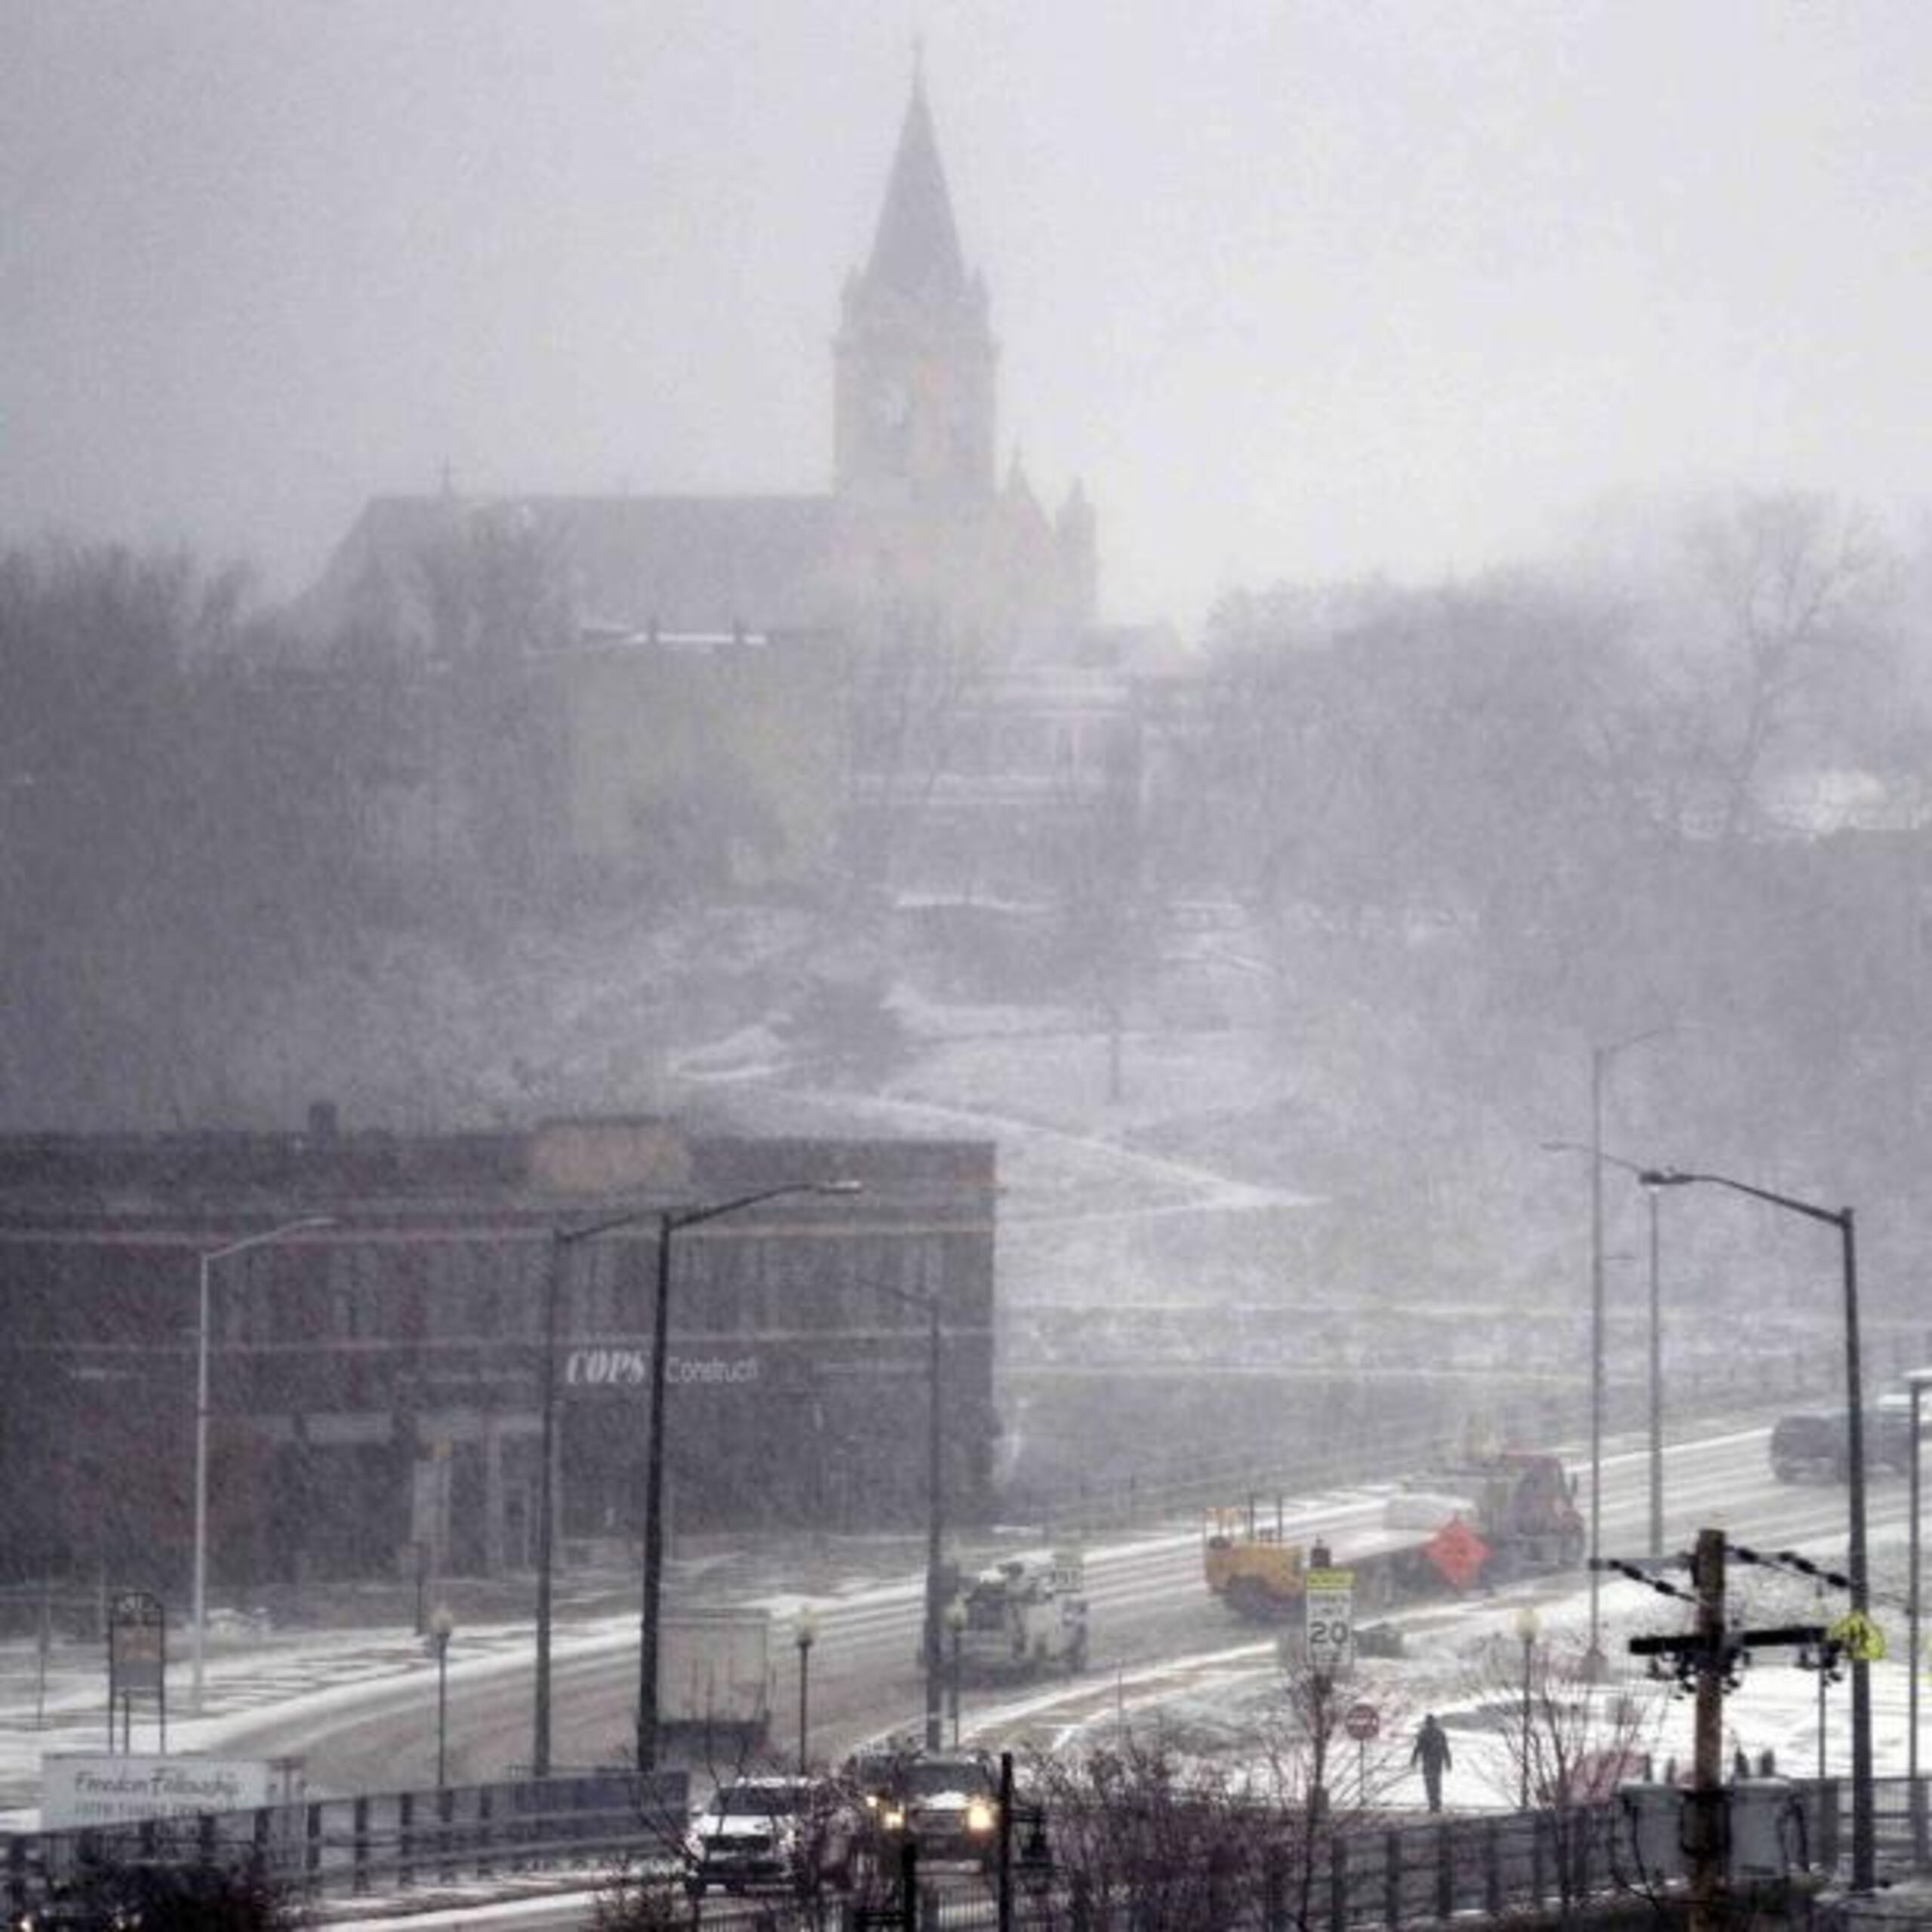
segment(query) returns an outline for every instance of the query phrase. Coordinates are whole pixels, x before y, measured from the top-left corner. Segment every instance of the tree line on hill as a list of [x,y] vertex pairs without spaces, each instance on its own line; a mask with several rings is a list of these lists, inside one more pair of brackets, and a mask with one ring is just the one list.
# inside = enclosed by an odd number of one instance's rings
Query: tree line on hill
[[[1229,598],[1214,616],[1166,777],[1136,811],[1112,792],[1070,817],[1058,866],[1069,999],[1088,1001],[1118,1035],[1150,1008],[1177,903],[1217,895],[1242,905],[1265,937],[1284,1021],[1349,1004],[1400,1016],[1452,1059],[1444,1075],[1488,1093],[1524,1078],[1529,1035],[1612,1038],[1626,1026],[1721,1021],[1774,1072],[1749,1104],[1794,1133],[1895,1146],[1923,1112],[1924,777],[1932,761],[1912,638],[1914,565],[1854,511],[1808,497],[1743,497],[1618,569],[1586,562],[1429,588],[1277,589]],[[0,552],[0,1121],[11,1127],[192,1124],[260,1112],[228,1051],[239,1019],[266,995],[354,968],[374,934],[423,933],[472,950],[521,928],[568,929],[578,878],[537,861],[542,752],[524,743],[513,667],[522,631],[557,621],[539,559],[424,561],[441,641],[433,676],[378,622],[361,621],[318,652],[250,603],[242,574],[107,546],[53,543]],[[471,745],[474,791],[498,814],[493,830],[458,848],[427,839],[398,840],[399,801],[420,803],[453,739]],[[1869,793],[1866,823],[1824,836],[1829,798],[1853,774]],[[827,932],[849,937],[849,901],[826,881]]]

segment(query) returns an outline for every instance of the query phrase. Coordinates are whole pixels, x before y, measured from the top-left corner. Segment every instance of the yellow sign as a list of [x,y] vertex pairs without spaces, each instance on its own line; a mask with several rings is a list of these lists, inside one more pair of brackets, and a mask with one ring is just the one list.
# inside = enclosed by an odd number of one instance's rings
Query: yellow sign
[[1887,1643],[1883,1629],[1864,1613],[1854,1611],[1846,1614],[1829,1626],[1828,1635],[1841,1647],[1846,1656],[1854,1662],[1869,1663],[1882,1660],[1887,1654]]
[[1330,1591],[1344,1592],[1352,1590],[1355,1582],[1355,1572],[1351,1569],[1327,1567],[1309,1570],[1306,1576],[1306,1587],[1311,1591]]

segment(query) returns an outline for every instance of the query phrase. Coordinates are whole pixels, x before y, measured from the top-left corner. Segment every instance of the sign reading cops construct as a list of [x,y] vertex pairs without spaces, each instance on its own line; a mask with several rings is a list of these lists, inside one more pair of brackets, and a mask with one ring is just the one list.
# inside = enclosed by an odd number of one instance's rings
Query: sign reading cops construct
[[[575,1347],[566,1356],[562,1380],[565,1389],[606,1394],[648,1390],[651,1378],[651,1355],[648,1347],[617,1346]],[[724,1389],[755,1386],[761,1379],[761,1363],[757,1354],[694,1355],[670,1353],[666,1356],[665,1375],[667,1387],[693,1386]]]

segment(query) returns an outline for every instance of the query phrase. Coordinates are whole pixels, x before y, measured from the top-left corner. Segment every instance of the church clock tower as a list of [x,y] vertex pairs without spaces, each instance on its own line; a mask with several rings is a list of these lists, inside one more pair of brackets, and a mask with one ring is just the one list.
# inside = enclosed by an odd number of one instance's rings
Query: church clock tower
[[835,460],[837,493],[855,507],[960,509],[991,501],[994,491],[996,346],[990,333],[985,285],[964,266],[921,73],[916,72],[870,257],[864,269],[848,278],[835,346]]

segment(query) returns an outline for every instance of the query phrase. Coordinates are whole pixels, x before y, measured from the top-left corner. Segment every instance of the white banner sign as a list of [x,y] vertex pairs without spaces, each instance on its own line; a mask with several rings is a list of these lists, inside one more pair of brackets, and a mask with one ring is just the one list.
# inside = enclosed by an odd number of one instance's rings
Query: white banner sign
[[305,1782],[300,1760],[239,1759],[137,1754],[51,1753],[42,1755],[42,1827],[51,1830],[300,1803]]

